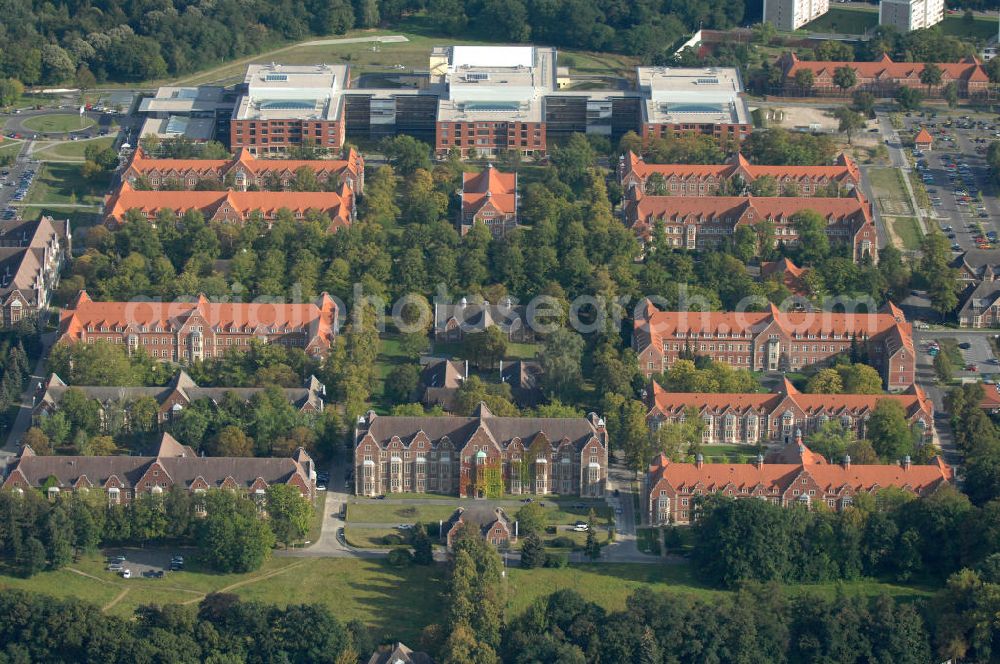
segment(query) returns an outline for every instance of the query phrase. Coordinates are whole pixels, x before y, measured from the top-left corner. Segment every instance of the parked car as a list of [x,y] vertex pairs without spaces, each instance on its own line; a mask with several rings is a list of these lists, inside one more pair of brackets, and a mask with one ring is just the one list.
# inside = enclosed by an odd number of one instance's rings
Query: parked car
[[126,579],[130,579],[132,576],[131,570],[126,568],[121,573],[123,578]]
[[958,347],[963,350],[967,350],[971,349],[971,343],[967,342],[963,342],[958,344]]
[[578,521],[573,527],[574,532],[586,532],[589,530],[589,526],[587,522]]

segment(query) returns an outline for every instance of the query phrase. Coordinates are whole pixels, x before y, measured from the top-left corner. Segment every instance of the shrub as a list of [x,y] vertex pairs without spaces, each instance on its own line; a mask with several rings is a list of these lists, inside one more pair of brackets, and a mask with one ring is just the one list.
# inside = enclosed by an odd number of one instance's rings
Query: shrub
[[568,564],[568,555],[561,553],[548,553],[543,563],[543,567],[548,568],[565,568]]
[[405,544],[407,543],[405,538],[402,535],[393,533],[394,534],[389,534],[382,537],[381,541],[383,545],[393,546]]
[[402,548],[396,548],[389,552],[388,559],[389,564],[395,567],[405,567],[411,565],[413,561],[413,556],[409,550]]
[[564,536],[560,536],[553,539],[549,542],[549,546],[555,548],[568,548],[570,549],[575,548],[576,544],[572,538]]

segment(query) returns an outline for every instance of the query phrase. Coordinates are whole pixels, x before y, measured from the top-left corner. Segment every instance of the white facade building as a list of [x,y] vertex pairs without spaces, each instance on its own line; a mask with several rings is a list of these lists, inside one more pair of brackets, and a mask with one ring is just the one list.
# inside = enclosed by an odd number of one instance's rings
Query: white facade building
[[829,0],[764,0],[763,9],[763,20],[772,24],[780,30],[787,31],[795,30],[827,13],[829,9]]
[[902,32],[908,32],[933,26],[942,21],[944,17],[944,0],[882,0],[879,5],[879,24],[894,27]]

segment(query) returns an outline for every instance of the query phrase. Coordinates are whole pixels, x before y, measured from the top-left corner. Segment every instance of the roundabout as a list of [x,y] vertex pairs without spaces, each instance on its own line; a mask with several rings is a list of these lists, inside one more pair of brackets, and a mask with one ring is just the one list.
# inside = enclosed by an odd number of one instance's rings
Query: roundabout
[[85,115],[60,113],[39,115],[24,119],[21,124],[25,130],[41,133],[68,133],[85,130],[96,125],[96,120]]
[[77,137],[86,138],[111,129],[113,121],[111,116],[104,113],[89,111],[79,115],[76,107],[57,108],[30,110],[7,116],[3,131],[8,137],[61,140]]

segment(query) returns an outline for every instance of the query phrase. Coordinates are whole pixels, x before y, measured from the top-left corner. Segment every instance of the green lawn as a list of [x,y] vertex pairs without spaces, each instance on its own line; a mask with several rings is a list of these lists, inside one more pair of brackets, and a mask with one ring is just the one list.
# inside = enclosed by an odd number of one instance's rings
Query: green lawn
[[383,501],[348,503],[348,521],[358,523],[411,523],[420,522],[425,523],[448,519],[458,506],[451,502],[439,505],[413,505],[394,503]]
[[[516,343],[512,342],[507,344],[507,351],[505,359],[515,360],[518,359],[532,359],[536,357],[542,348],[541,344],[523,343]],[[432,353],[437,356],[444,356],[453,358],[457,358],[461,356],[462,344],[457,342],[446,342],[434,341],[432,347]]]
[[80,166],[75,164],[51,163],[42,166],[38,173],[32,186],[30,195],[25,202],[36,204],[89,204],[96,205],[102,203],[105,183],[96,184],[82,177]]
[[819,18],[801,28],[802,31],[825,33],[862,34],[878,24],[878,13],[877,9],[862,8],[830,7],[829,11]]
[[76,114],[49,114],[25,119],[22,124],[27,129],[39,132],[65,132],[82,130],[95,125],[95,121],[87,116],[83,116]]
[[[454,497],[439,496],[448,500],[442,504],[406,504],[387,501],[373,501],[351,502],[348,506],[348,521],[355,523],[381,523],[392,524],[421,522],[425,523],[448,519],[461,504],[468,505],[473,503],[472,499],[461,501]],[[572,497],[560,498],[547,497],[538,501],[544,504],[549,524],[568,525],[587,519],[590,509],[594,509],[601,524],[605,523],[611,512],[607,504],[603,502]],[[512,519],[522,505],[512,500],[503,507]],[[426,494],[427,497],[438,497],[432,494]]]
[[15,156],[19,153],[23,146],[23,141],[20,141],[8,139],[2,139],[0,142],[0,156],[7,156],[5,155]]
[[912,215],[913,211],[902,181],[902,172],[898,169],[890,167],[886,168],[873,168],[868,170],[868,177],[873,189],[873,194],[876,199],[883,214],[894,215]]
[[323,517],[325,510],[327,492],[319,492],[313,506],[314,510],[310,523],[309,531],[304,539],[311,542],[316,542],[319,538],[321,532]]
[[967,40],[984,42],[997,34],[997,22],[994,18],[976,17],[970,22],[966,21],[961,14],[959,15],[946,15],[939,26],[944,34],[955,36]]
[[[365,30],[353,30],[344,35],[331,35],[327,38],[311,38],[305,42],[285,46],[258,56],[223,66],[214,67],[202,73],[183,77],[177,81],[187,86],[211,82],[233,82],[242,81],[247,63],[269,63],[274,61],[286,64],[349,63],[352,78],[364,73],[380,73],[389,76],[427,70],[431,48],[444,44],[466,45],[487,44],[492,42],[464,39],[443,35],[437,25],[424,15],[416,14],[402,19],[391,29]],[[633,76],[638,59],[632,56],[568,50],[560,50],[560,64],[569,64],[572,74],[599,76]],[[331,44],[309,45],[310,42],[347,38],[370,37],[378,35],[404,35],[409,41],[396,43],[380,43],[375,51],[371,43]],[[406,70],[398,71],[392,68],[401,64]]]
[[887,223],[891,224],[893,231],[900,239],[905,250],[916,250],[920,248],[922,235],[916,218],[909,216],[901,217],[885,217]]
[[43,161],[47,159],[83,159],[85,151],[89,145],[96,145],[101,149],[112,146],[116,138],[111,136],[87,140],[54,142],[40,149],[36,149],[33,154],[37,158]]
[[[126,591],[107,611],[116,615],[129,616],[140,605],[179,602],[197,603],[207,592],[231,592],[246,600],[277,604],[318,602],[327,605],[342,622],[359,618],[374,629],[376,639],[414,641],[424,625],[443,619],[444,566],[395,568],[380,560],[345,558],[273,558],[254,574],[217,574],[197,571],[197,559],[188,556],[189,571],[168,573],[164,579],[137,578],[126,581],[104,570],[103,557],[88,558],[70,566],[90,577],[66,569],[43,573],[29,579],[0,576],[0,588],[24,589],[60,597],[76,597],[104,608]],[[585,564],[563,569],[510,569],[506,583],[510,601],[511,616],[518,615],[536,599],[568,587],[609,610],[621,610],[629,593],[646,584],[655,591],[687,593],[710,600],[727,592],[707,587],[696,580],[687,564]],[[788,586],[786,593],[816,592],[831,598],[838,592],[869,596],[885,594],[908,599],[929,596],[934,589],[868,581]]]
[[[629,594],[636,588],[647,585],[657,592],[675,592],[693,595],[710,600],[728,592],[704,586],[694,578],[691,567],[686,564],[626,564],[602,563],[571,566],[568,571],[555,569],[509,570],[510,605],[515,614],[522,612],[536,599],[567,587],[567,571],[572,577],[571,587],[586,599],[597,603],[609,610],[622,610]],[[875,596],[883,594],[901,598],[912,599],[928,597],[933,589],[866,580],[848,583],[803,584],[785,587],[785,592],[792,594],[812,592],[831,598],[839,592],[849,595]]]
[[945,354],[951,362],[954,368],[961,371],[966,365],[964,358],[956,340],[952,338],[943,338],[939,340],[941,352]]
[[[349,545],[360,548],[387,548],[408,544],[408,533],[395,528],[365,528],[347,525],[344,530],[345,539]],[[384,538],[388,536],[394,536],[393,543],[387,543]]]

